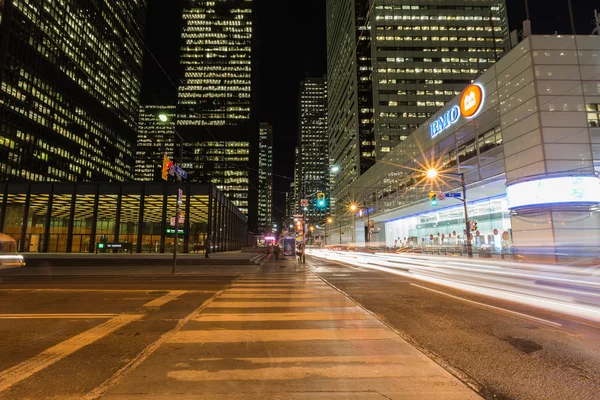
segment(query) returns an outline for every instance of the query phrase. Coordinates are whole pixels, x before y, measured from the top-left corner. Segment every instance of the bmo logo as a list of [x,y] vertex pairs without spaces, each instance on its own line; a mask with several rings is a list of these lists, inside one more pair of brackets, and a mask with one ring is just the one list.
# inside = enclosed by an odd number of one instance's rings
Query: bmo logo
[[467,118],[471,118],[477,114],[481,107],[483,103],[483,90],[480,85],[474,84],[468,87],[463,93],[461,98],[460,107],[461,115]]
[[476,84],[468,86],[462,94],[459,106],[455,105],[435,121],[431,122],[430,127],[430,137],[433,138],[458,121],[461,115],[468,119],[473,118],[478,112],[483,104],[484,98],[483,88]]

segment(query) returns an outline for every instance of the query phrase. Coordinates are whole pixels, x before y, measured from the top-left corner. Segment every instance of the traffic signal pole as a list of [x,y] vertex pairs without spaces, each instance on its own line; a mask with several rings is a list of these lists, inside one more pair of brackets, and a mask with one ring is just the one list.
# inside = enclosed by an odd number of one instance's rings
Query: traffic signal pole
[[[177,256],[177,252],[179,240],[179,227],[180,207],[180,203],[183,197],[182,195],[180,199],[180,193],[182,193],[182,176],[176,173],[177,177],[178,186],[176,206],[175,225],[175,229],[174,246],[173,253],[172,274],[176,274]],[[179,165],[183,165],[183,139],[176,133],[180,140]]]
[[468,257],[471,258],[473,257],[472,244],[470,239],[471,231],[469,222],[467,202],[466,191],[466,183],[464,173],[459,173],[460,177],[463,194],[463,200],[465,219],[466,234],[467,252]]

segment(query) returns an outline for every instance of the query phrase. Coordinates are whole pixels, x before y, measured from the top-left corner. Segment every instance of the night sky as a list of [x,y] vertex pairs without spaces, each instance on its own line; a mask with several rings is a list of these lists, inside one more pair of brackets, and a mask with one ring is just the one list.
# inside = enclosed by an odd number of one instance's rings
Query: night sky
[[[300,81],[305,77],[326,75],[326,49],[325,0],[255,0],[257,7],[257,29],[259,52],[259,105],[261,122],[271,122],[274,126],[274,170],[277,175],[274,179],[274,214],[276,219],[282,219],[285,206],[285,193],[293,176],[294,153],[298,132],[298,93]],[[149,0],[149,11],[147,24],[146,43],[148,50],[144,62],[144,86],[142,98],[144,103],[174,103],[176,99],[176,89],[166,75],[177,85],[179,78],[179,55],[182,0]],[[529,0],[533,33],[550,34],[556,32],[566,34],[571,32],[567,0]],[[600,10],[600,3],[593,0],[572,0],[578,34],[590,34],[595,27],[592,23],[594,6]],[[520,29],[525,16],[524,0],[507,0],[509,15],[510,29]]]

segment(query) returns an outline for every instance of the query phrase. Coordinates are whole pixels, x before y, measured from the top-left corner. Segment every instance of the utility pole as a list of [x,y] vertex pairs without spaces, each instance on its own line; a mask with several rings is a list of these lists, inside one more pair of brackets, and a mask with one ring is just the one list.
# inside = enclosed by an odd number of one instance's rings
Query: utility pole
[[[177,175],[178,187],[176,207],[175,224],[175,232],[174,243],[173,258],[172,273],[175,274],[177,261],[177,252],[179,240],[179,227],[180,209],[180,205],[182,202],[183,197],[182,184],[182,176],[179,174],[175,174]],[[180,141],[179,161],[179,165],[182,165],[183,161],[183,141],[181,137],[178,133],[176,133]]]
[[576,31],[574,19],[573,9],[571,0],[568,0],[569,13],[570,17],[570,21],[573,35],[576,35]]

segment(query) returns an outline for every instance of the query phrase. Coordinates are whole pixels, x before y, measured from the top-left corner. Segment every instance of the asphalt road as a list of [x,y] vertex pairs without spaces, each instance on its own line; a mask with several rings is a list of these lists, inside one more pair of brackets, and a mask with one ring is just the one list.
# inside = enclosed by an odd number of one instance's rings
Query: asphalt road
[[398,332],[404,338],[440,364],[474,386],[483,397],[490,399],[574,399],[600,399],[600,325],[542,309],[491,298],[380,271],[312,258],[310,264],[314,272],[354,300]]

